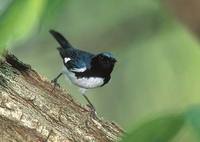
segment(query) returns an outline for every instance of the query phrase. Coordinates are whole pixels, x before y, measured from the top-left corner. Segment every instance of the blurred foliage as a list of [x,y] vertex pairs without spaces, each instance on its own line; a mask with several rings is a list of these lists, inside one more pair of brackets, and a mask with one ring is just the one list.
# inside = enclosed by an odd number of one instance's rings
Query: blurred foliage
[[[191,106],[185,113],[177,114],[173,114],[165,116],[159,117],[150,121],[144,123],[140,123],[141,126],[137,127],[131,132],[124,136],[122,142],[135,142],[133,141],[140,142],[180,142],[185,141],[198,142],[200,139],[200,106]],[[180,131],[185,130],[182,132]],[[181,134],[181,139],[180,137]]]
[[65,5],[66,7],[66,3],[67,1],[65,0],[47,0],[46,6],[44,11],[43,12],[41,19],[40,26],[40,30],[44,30],[45,32],[56,22],[55,18],[60,15],[60,13],[63,9]]
[[[136,0],[132,1],[128,0],[103,0],[99,1],[87,0],[83,1],[63,0],[47,0],[39,1],[7,0],[7,5],[4,0],[0,0],[0,39],[1,47],[8,47],[1,45],[12,44],[15,48],[11,49],[19,58],[33,66],[38,71],[46,76],[50,79],[54,78],[60,71],[62,67],[62,63],[56,48],[58,44],[48,33],[49,28],[53,28],[64,34],[75,47],[97,53],[103,51],[109,51],[113,52],[118,61],[112,75],[112,79],[110,83],[104,87],[88,91],[88,94],[96,108],[99,115],[111,120],[115,121],[128,131],[135,130],[127,137],[136,141],[147,141],[155,138],[155,133],[159,134],[157,138],[162,141],[179,142],[198,142],[199,130],[199,109],[195,105],[200,103],[200,49],[199,42],[185,26],[176,20],[175,16],[164,6],[162,0]],[[82,103],[86,103],[80,95],[77,88],[68,81],[64,81],[63,78],[60,80],[63,87],[67,88],[72,95]],[[154,120],[147,119],[163,114],[168,117],[158,118]],[[179,114],[186,111],[185,115],[168,115],[171,114]],[[141,124],[144,119],[147,123]],[[17,45],[16,41],[22,41]],[[184,119],[184,126],[182,126]],[[134,127],[139,125],[141,127]]]
[[186,113],[186,117],[189,123],[192,127],[196,133],[198,137],[199,141],[200,139],[200,106],[193,106],[193,107],[189,109],[190,110]]
[[184,116],[182,115],[169,115],[171,116],[167,116],[155,119],[146,123],[142,124],[143,125],[137,128],[122,140],[124,142],[169,142],[180,130],[183,126],[184,122]]
[[52,19],[54,11],[63,1],[63,0],[52,1],[52,0],[15,0],[11,1],[7,1],[1,2],[8,9],[6,9],[2,7],[2,10],[0,20],[0,52],[5,48],[7,48],[13,45],[16,47],[16,45],[15,45],[17,42],[26,40],[28,37],[34,33],[36,33],[35,30],[37,31],[38,26],[39,26],[42,18],[43,21],[49,21],[49,19]]
[[12,2],[11,3],[2,15],[1,14],[0,21],[0,49],[6,48],[11,45],[15,43],[12,43],[25,38],[30,34],[38,23],[39,21],[40,16],[42,13],[42,9],[43,11],[46,1],[47,0],[28,0],[30,1],[24,0],[16,0]]

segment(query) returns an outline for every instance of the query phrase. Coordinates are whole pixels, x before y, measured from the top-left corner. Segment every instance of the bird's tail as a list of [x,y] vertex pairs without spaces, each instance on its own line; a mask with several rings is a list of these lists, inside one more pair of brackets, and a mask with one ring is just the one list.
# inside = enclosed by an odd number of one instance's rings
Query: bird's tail
[[54,30],[51,30],[49,31],[58,42],[62,47],[63,48],[70,48],[73,46],[66,40],[68,39],[65,39],[63,35],[58,32]]

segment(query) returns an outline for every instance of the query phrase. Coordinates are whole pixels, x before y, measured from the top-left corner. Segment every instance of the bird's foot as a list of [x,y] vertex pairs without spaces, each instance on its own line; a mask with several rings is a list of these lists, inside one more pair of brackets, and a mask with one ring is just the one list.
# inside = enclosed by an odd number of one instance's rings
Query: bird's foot
[[93,108],[95,107],[88,104],[87,106],[90,108],[90,117],[96,120],[98,119],[97,113],[95,108]]
[[59,82],[58,84],[57,79],[53,79],[52,81],[51,79],[51,83],[55,84],[53,85],[56,86],[60,87]]
[[53,79],[52,81],[51,79],[51,84],[52,82],[54,86],[52,90],[52,91],[56,88],[54,87],[59,87],[60,89],[60,85],[57,81],[57,79]]

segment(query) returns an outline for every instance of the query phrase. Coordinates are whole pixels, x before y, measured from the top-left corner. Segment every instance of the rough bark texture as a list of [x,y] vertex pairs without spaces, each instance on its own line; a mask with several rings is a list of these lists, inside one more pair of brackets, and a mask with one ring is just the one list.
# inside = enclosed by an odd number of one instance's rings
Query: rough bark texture
[[18,142],[42,142],[46,141],[53,142],[67,142],[72,141],[81,142],[90,141],[88,142],[95,141],[107,142],[110,141],[118,141],[120,137],[123,132],[117,125],[111,122],[106,122],[102,120],[95,120],[90,117],[90,112],[89,108],[85,108],[80,105],[74,101],[70,95],[64,90],[57,87],[52,91],[53,85],[46,79],[38,74],[36,71],[32,70],[30,66],[25,64],[18,60],[15,56],[10,54],[6,54],[1,60],[0,65],[0,142],[5,142],[9,141]]

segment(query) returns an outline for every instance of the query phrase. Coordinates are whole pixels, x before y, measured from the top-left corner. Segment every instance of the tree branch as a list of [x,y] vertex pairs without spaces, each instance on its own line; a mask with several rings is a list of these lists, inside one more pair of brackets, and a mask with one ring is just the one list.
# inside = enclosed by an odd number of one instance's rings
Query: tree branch
[[72,97],[64,90],[56,87],[52,92],[53,85],[45,78],[41,76],[28,65],[25,64],[20,61],[13,55],[9,54],[5,54],[0,63],[0,141],[6,142],[7,141],[34,142],[44,142],[45,140],[53,142],[61,142],[76,141],[80,142],[84,141],[102,141],[100,142],[118,141],[123,133],[123,130],[115,124],[111,122],[107,122],[100,119],[99,120],[95,120],[90,117],[90,112],[89,108],[82,107],[81,105],[74,101]]

